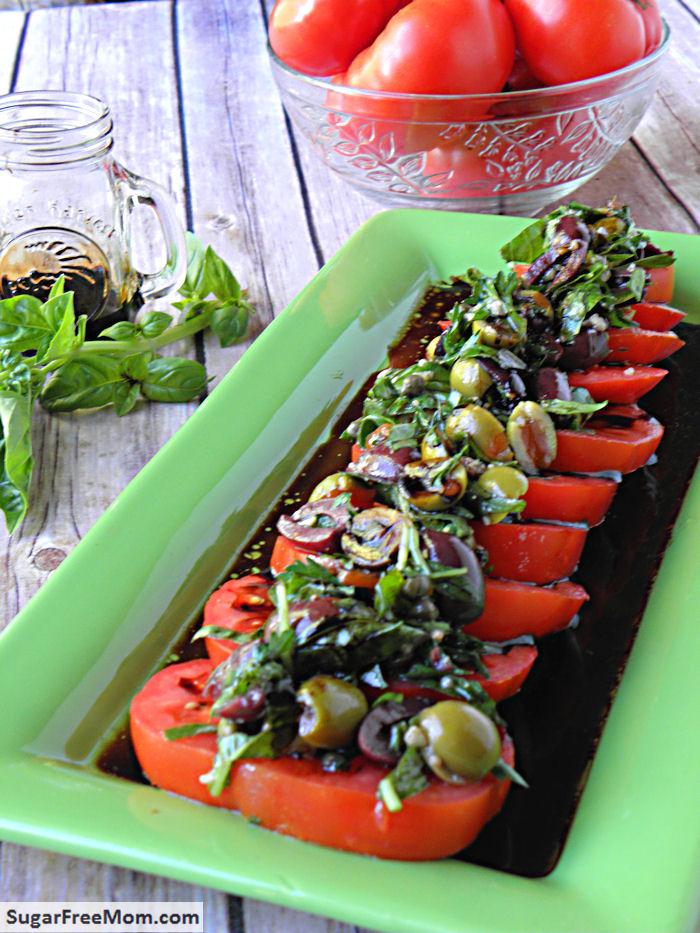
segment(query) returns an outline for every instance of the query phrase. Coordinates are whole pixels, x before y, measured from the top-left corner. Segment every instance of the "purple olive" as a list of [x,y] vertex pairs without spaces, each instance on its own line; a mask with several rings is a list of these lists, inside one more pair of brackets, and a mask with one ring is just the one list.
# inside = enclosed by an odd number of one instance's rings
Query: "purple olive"
[[384,506],[377,506],[361,511],[354,516],[346,533],[342,534],[341,545],[343,552],[349,556],[356,565],[369,568],[378,568],[387,565],[399,547],[405,524],[405,517],[397,510]]
[[401,702],[390,701],[378,704],[363,720],[358,731],[357,739],[360,750],[366,757],[375,762],[388,765],[394,765],[400,757],[400,752],[393,749],[390,745],[392,727],[400,722],[411,718],[433,702],[425,698],[414,697],[405,699]]
[[403,469],[406,464],[416,459],[420,455],[410,448],[400,448],[392,452],[389,447],[384,445],[377,445],[369,451],[363,451],[355,462],[348,465],[347,472],[358,476],[366,480],[387,484],[397,483],[403,474]]
[[483,369],[487,372],[494,384],[497,384],[504,397],[511,401],[515,402],[526,398],[526,390],[525,385],[520,375],[516,370],[504,368],[491,359],[487,358],[480,358],[479,362]]
[[250,722],[258,718],[265,708],[265,696],[263,690],[257,686],[253,686],[244,694],[232,697],[228,702],[217,707],[216,716],[244,723]]
[[531,264],[521,277],[521,281],[527,286],[537,283],[545,285],[548,290],[572,280],[578,272],[585,260],[590,239],[590,233],[587,226],[581,222],[572,214],[565,214],[558,222],[555,228],[550,247]]
[[[423,532],[423,539],[428,548],[428,559],[448,567],[463,567],[466,572],[466,584],[459,587],[463,593],[459,596],[437,591],[433,595],[442,615],[446,620],[463,624],[476,618],[482,613],[485,595],[485,584],[482,568],[474,551],[459,537],[445,533],[431,530]],[[453,578],[455,585],[458,578]]]
[[562,344],[562,353],[557,366],[566,371],[586,369],[599,363],[608,355],[608,336],[606,331],[601,332],[591,329],[586,329],[577,334],[572,342]]
[[566,374],[560,370],[552,367],[542,367],[535,373],[530,382],[533,396],[536,400],[547,399],[561,399],[569,402],[572,397],[571,391]]
[[347,506],[343,505],[339,506],[335,498],[330,497],[305,504],[290,516],[281,516],[277,524],[277,528],[281,535],[309,550],[326,553],[337,552],[341,535],[347,526],[348,516]]

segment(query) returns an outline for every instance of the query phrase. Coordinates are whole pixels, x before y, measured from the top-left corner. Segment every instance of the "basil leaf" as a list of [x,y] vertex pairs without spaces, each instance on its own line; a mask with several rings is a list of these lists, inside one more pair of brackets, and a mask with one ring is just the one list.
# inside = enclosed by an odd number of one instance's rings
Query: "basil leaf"
[[242,306],[237,300],[228,302],[214,309],[210,321],[210,329],[219,338],[220,346],[225,347],[230,346],[240,339],[245,332],[248,321],[248,306]]
[[31,439],[31,395],[6,390],[0,390],[0,507],[5,515],[6,522],[9,534],[20,523],[26,513],[29,487],[33,462]]
[[67,363],[49,378],[39,397],[40,404],[48,411],[57,412],[66,412],[84,408],[94,408],[106,406],[112,402],[115,396],[115,387],[125,381],[122,375],[120,359],[111,356],[93,354]]
[[215,253],[211,246],[207,246],[205,254],[206,281],[210,290],[220,301],[236,301],[240,298],[241,290],[238,281],[224,261]]
[[180,358],[158,357],[147,364],[147,376],[141,383],[141,393],[150,400],[160,402],[186,402],[198,397],[206,387],[207,377],[205,368],[198,361]]
[[0,349],[9,349],[16,352],[36,351],[39,358],[45,354],[56,329],[50,325],[43,313],[43,306],[40,300],[31,295],[21,295],[0,301]]
[[140,331],[144,337],[149,338],[157,337],[169,328],[173,322],[172,316],[164,312],[153,311],[144,315],[139,325]]
[[544,234],[545,228],[545,220],[538,220],[527,227],[514,238],[502,246],[500,252],[502,257],[506,262],[531,263],[544,252],[545,246]]

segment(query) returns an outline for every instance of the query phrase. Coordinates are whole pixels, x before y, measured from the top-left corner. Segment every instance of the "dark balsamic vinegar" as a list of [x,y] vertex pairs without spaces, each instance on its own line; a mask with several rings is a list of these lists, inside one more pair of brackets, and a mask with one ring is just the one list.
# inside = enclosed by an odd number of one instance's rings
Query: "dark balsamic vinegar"
[[[638,629],[649,594],[697,460],[700,444],[700,421],[697,410],[700,393],[700,327],[680,324],[675,330],[687,344],[666,363],[669,374],[657,388],[643,398],[643,407],[666,426],[657,461],[624,478],[604,523],[590,531],[575,579],[586,588],[591,598],[581,611],[577,625],[539,641],[537,662],[519,694],[498,705],[516,745],[518,769],[529,783],[529,790],[512,786],[503,809],[482,831],[476,842],[456,858],[526,877],[543,877],[553,870],[561,854],[607,716]],[[336,437],[319,449],[261,524],[245,550],[256,557],[241,557],[231,570],[239,575],[268,566],[278,517],[306,499],[319,480],[345,466],[350,456],[350,442]],[[392,365],[405,366],[422,355],[426,342],[437,332],[435,320],[441,316],[439,307],[423,308],[399,346],[389,353]],[[124,727],[120,736],[104,749],[97,763],[102,770],[136,781],[144,781]],[[360,413],[371,378],[339,421],[337,434]],[[186,660],[203,649],[190,645],[191,631],[184,634],[178,654]]]

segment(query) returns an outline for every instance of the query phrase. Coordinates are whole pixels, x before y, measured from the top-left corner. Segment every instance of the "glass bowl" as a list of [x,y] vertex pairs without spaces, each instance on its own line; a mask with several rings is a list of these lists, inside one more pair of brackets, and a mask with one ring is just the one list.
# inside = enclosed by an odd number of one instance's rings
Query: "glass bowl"
[[671,35],[665,22],[661,44],[652,54],[626,67],[596,78],[558,86],[486,95],[423,95],[380,92],[344,87],[333,79],[307,76],[284,64],[268,46],[273,75],[290,120],[330,170],[385,207],[424,207],[530,216],[557,200],[564,199],[598,172],[630,138],[652,100]]

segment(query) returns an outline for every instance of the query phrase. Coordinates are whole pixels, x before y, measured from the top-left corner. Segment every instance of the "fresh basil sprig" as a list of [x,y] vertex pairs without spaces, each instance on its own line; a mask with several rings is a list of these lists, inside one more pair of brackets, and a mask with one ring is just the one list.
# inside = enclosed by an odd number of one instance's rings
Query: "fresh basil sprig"
[[58,279],[45,303],[33,295],[21,295],[0,301],[0,505],[10,534],[26,515],[32,467],[31,416],[35,400],[50,412],[65,412],[111,405],[118,416],[128,413],[140,398],[160,402],[187,402],[201,395],[209,379],[203,365],[192,359],[160,356],[160,349],[209,328],[217,336],[222,347],[230,346],[244,335],[252,306],[226,263],[192,233],[187,233],[188,267],[186,280],[180,291],[183,299],[173,304],[182,313],[179,323],[167,312],[147,312],[139,322],[122,321],[102,331],[95,340],[85,341],[86,317],[75,317],[72,292],[64,291],[64,278]]

